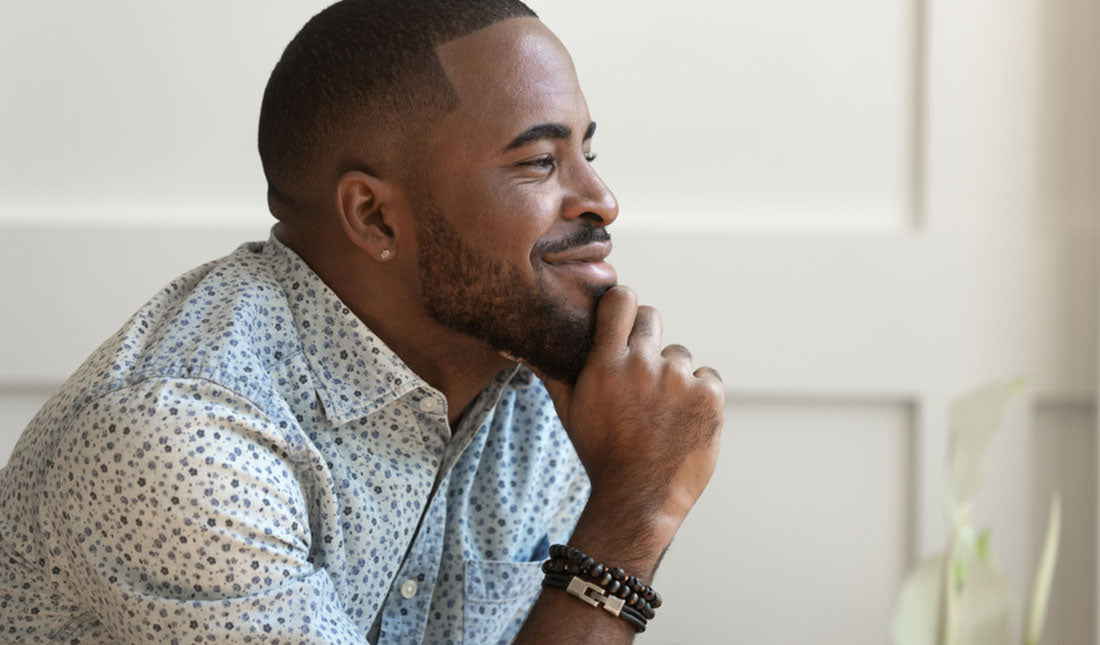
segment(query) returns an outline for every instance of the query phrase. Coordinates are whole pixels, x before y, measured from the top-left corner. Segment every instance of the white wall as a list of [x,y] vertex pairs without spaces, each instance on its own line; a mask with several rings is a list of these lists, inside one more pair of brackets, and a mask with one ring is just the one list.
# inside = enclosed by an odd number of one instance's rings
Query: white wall
[[[1067,523],[1047,644],[1092,642],[1096,626],[1096,401],[1100,320],[1097,210],[1100,206],[1100,4],[1090,0],[750,0],[676,3],[549,0],[532,4],[572,51],[596,122],[598,166],[621,200],[623,214],[613,228],[619,274],[664,313],[667,341],[685,343],[727,378],[729,413],[719,472],[667,556],[657,582],[670,602],[642,642],[886,643],[890,606],[904,570],[944,544],[941,488],[947,405],[953,397],[986,380],[1029,374],[1032,385],[995,442],[978,518],[996,526],[994,546],[1022,606],[1050,490],[1064,491]],[[291,34],[325,2],[77,2],[0,1],[0,289],[6,307],[0,342],[0,464],[38,404],[98,343],[171,276],[267,233],[264,188],[254,144],[256,116],[265,78]]]
[[[573,51],[594,117],[601,125],[597,142],[604,173],[621,197],[627,219],[675,223],[682,219],[813,225],[897,225],[907,216],[912,157],[897,143],[910,137],[915,46],[910,0],[840,0],[824,5],[803,0],[678,3],[675,19],[661,6],[597,1],[533,3]],[[10,98],[0,104],[4,151],[0,159],[0,222],[165,224],[252,223],[262,210],[263,185],[254,147],[256,117],[265,79],[289,36],[326,1],[199,3],[39,0],[0,3],[0,38],[6,54],[0,62],[0,85]]]

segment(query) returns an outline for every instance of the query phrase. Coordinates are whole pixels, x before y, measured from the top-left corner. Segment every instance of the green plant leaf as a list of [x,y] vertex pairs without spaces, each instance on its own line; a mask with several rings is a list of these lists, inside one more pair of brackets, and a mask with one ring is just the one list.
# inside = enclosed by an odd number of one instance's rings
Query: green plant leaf
[[957,576],[958,569],[962,560],[961,551],[961,542],[957,527],[948,542],[948,549],[944,557],[940,597],[941,601],[939,609],[940,613],[937,629],[938,645],[961,645],[959,626],[960,602],[965,576]]
[[959,642],[968,645],[1008,645],[1011,641],[1011,595],[1007,584],[992,562],[976,557],[972,562],[966,587],[961,594],[960,619],[960,628],[962,636]]
[[970,563],[975,556],[979,537],[969,523],[968,515],[960,520],[967,523],[955,525],[953,538],[950,542],[950,550],[952,557],[953,575],[952,579],[956,589],[960,589],[965,585],[968,578]]
[[908,574],[904,582],[895,607],[892,624],[892,637],[895,645],[937,645],[937,633],[939,628],[945,566],[945,557],[941,555],[923,561]]
[[1021,379],[988,385],[955,402],[952,407],[950,418],[950,435],[948,453],[948,493],[953,507],[969,504],[984,480],[986,450],[991,439],[999,427],[1005,410],[1010,400],[1021,388],[1025,381]]
[[991,528],[987,528],[978,535],[975,545],[975,552],[978,557],[988,562],[991,561],[990,541],[992,530]]
[[[988,385],[956,401],[951,410],[945,493],[947,515],[951,529],[946,553],[923,562],[909,573],[899,594],[893,615],[892,636],[896,645],[1009,645],[1012,634],[1010,590],[993,561],[990,545],[991,529],[977,534],[971,523],[972,500],[983,483],[987,447],[1001,424],[1007,405],[1025,382],[1024,378],[1013,381]],[[1040,632],[1045,609],[1053,567],[1053,555],[1049,555],[1050,530],[1033,592],[1032,623]]]
[[1051,586],[1056,565],[1059,546],[1061,523],[1061,496],[1056,494],[1052,499],[1046,535],[1033,582],[1029,606],[1028,622],[1025,631],[1025,645],[1038,645],[1045,620]]

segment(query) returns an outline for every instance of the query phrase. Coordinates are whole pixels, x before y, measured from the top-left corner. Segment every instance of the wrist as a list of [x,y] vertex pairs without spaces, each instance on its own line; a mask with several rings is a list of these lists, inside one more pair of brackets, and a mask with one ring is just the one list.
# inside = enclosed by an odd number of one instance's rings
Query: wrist
[[581,515],[569,541],[603,562],[615,562],[617,566],[637,571],[638,576],[651,580],[661,558],[679,528],[683,518],[658,508],[641,508],[618,501],[614,498],[598,495],[594,492]]
[[657,541],[661,549],[665,548],[672,540],[690,509],[690,505],[685,506],[678,497],[667,490],[657,491],[646,491],[633,487],[626,490],[594,487],[580,519],[591,520],[594,525],[602,521],[609,524],[634,531],[640,535]]

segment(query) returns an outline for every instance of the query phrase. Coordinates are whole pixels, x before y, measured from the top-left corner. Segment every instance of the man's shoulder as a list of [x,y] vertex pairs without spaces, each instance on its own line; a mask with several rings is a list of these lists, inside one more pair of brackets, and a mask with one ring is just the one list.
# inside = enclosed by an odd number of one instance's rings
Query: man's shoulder
[[270,394],[269,368],[302,350],[279,272],[279,255],[270,243],[245,243],[229,255],[194,268],[169,283],[140,308],[114,335],[102,344],[71,377],[64,388],[80,393],[80,398],[89,401],[106,392],[135,385],[147,379],[186,378],[208,380],[256,401]]
[[[268,244],[250,243],[223,257],[186,272],[159,291],[107,340],[67,380],[28,424],[0,477],[0,489],[41,491],[48,473],[62,457],[101,439],[116,446],[138,441],[135,448],[147,452],[144,442],[168,453],[193,440],[201,418],[219,427],[229,427],[229,419],[254,441],[263,436],[267,444],[288,452],[301,438],[288,428],[285,410],[273,394],[271,368],[281,361],[280,354],[299,351],[286,296],[276,272],[279,268]],[[38,491],[17,499],[0,494],[0,525],[14,518],[34,518]],[[136,429],[135,418],[151,423],[148,437],[127,432],[127,428]]]

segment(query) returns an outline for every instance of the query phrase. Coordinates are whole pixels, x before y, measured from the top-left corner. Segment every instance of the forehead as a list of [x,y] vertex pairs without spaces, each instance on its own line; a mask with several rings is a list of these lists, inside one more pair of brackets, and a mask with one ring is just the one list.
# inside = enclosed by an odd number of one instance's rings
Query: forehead
[[544,123],[563,123],[583,132],[589,121],[588,109],[579,86],[572,60],[562,44],[539,20],[532,18],[517,18],[499,22],[442,45],[437,50],[441,64],[459,99],[459,106],[444,118],[440,126],[488,144],[504,145],[519,133],[534,125]]

